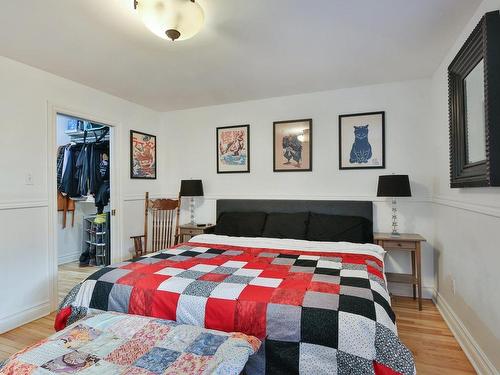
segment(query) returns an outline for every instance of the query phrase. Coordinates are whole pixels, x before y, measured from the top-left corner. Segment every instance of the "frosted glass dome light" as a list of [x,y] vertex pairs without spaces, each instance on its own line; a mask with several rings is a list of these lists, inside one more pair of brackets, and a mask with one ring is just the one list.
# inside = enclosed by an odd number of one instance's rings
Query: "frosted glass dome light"
[[136,0],[133,5],[141,17],[143,22],[150,31],[162,39],[169,39],[173,41],[189,39],[199,32],[204,22],[204,15],[203,10],[199,4],[193,0]]

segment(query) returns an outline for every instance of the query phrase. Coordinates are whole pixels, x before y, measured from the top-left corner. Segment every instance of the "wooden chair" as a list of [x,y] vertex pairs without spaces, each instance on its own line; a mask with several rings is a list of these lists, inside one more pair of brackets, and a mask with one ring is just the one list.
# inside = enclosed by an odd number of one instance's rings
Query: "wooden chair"
[[[145,203],[144,234],[130,237],[134,242],[135,251],[137,257],[147,253],[148,247],[148,239],[149,235],[148,224],[151,221],[151,244],[152,248],[151,252],[154,252],[166,249],[177,244],[179,239],[179,213],[180,199],[176,200],[168,199],[149,199],[149,192],[145,193]],[[148,217],[151,213],[151,220]]]

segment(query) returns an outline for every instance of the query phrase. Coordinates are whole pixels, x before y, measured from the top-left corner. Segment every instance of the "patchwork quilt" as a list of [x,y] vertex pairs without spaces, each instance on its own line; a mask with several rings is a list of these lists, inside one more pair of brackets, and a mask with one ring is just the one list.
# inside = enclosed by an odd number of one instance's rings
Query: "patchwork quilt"
[[59,374],[100,375],[104,374],[115,375],[121,374],[142,375],[167,374],[240,374],[249,356],[257,350],[260,344],[258,339],[238,333],[226,333],[159,319],[108,312],[90,316],[77,322],[58,333],[13,355],[2,367],[0,363],[0,375]]
[[56,321],[56,328],[60,328],[96,311],[113,311],[173,320],[182,323],[229,332],[240,332],[260,338],[263,342],[258,355],[252,356],[245,370],[249,374],[399,374],[410,375],[416,373],[412,355],[398,338],[383,270],[383,259],[378,253],[343,251],[338,246],[328,249],[323,246],[318,250],[295,247],[288,249],[229,245],[225,243],[203,243],[189,242],[170,249],[100,269],[71,291],[61,305]]

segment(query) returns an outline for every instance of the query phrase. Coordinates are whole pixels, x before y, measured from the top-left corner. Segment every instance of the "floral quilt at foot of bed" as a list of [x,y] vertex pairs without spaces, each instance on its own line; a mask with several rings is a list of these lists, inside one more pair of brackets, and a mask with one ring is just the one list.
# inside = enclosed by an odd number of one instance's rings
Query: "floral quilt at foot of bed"
[[260,341],[254,337],[238,333],[226,333],[178,323],[172,321],[110,312],[87,317],[73,324],[62,331],[15,354],[0,366],[0,375],[59,374],[71,374],[76,373],[80,375],[115,374],[147,375],[164,374],[240,374],[250,356],[259,349]]

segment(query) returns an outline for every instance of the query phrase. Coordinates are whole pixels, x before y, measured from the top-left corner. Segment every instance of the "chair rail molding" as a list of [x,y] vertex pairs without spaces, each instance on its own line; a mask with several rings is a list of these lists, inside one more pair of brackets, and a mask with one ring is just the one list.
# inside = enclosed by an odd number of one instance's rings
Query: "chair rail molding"
[[48,199],[38,199],[34,200],[28,199],[21,200],[15,199],[17,200],[0,200],[0,210],[28,209],[44,207],[48,207]]
[[432,202],[437,205],[446,206],[464,210],[481,214],[493,217],[500,218],[500,206],[495,206],[487,205],[480,203],[461,201],[454,198],[448,197],[442,195],[438,195],[433,198]]
[[[390,202],[390,200],[382,197],[371,196],[358,196],[336,195],[316,195],[310,194],[308,195],[304,194],[296,195],[278,194],[229,194],[219,195],[213,194],[215,195],[206,195],[202,198],[206,200],[231,199],[278,199],[301,200],[341,200],[364,201],[370,201],[377,203]],[[400,198],[399,202],[412,203],[428,203],[432,202],[432,197],[416,197],[414,198]]]

